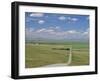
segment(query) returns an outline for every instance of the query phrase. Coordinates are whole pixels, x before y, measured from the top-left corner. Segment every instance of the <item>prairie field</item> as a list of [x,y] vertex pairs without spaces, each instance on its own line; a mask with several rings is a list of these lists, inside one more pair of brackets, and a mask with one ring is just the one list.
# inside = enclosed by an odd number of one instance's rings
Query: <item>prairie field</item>
[[36,43],[26,43],[25,46],[25,67],[28,68],[42,67],[52,64],[64,64],[62,63],[66,64],[68,61],[69,56],[68,52],[69,54],[68,50],[65,49],[70,48],[72,48],[72,60],[70,64],[67,66],[76,66],[89,65],[89,44],[85,42],[68,42],[64,43],[38,43],[40,44]]

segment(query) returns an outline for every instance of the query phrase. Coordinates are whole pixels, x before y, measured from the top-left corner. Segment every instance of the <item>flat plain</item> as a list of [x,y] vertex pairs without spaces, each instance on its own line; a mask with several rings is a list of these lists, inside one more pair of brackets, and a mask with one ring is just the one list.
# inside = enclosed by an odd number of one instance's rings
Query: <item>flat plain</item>
[[68,61],[69,55],[69,51],[66,49],[71,48],[72,48],[72,60],[70,64],[67,66],[76,66],[89,65],[89,44],[86,42],[72,42],[56,43],[51,43],[47,42],[49,43],[26,43],[25,46],[25,67],[28,68],[42,67],[47,66],[53,64],[66,64]]

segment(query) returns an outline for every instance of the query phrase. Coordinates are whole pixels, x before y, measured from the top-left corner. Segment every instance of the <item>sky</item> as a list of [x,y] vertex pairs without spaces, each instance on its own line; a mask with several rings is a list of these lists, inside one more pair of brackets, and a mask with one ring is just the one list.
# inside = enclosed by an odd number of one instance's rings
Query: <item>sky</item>
[[43,39],[47,39],[62,40],[70,41],[71,40],[89,40],[89,16],[87,15],[81,15],[75,14],[77,15],[71,14],[67,14],[51,13],[41,13],[37,12],[39,13],[35,12],[25,12],[25,32],[26,40],[30,40]]

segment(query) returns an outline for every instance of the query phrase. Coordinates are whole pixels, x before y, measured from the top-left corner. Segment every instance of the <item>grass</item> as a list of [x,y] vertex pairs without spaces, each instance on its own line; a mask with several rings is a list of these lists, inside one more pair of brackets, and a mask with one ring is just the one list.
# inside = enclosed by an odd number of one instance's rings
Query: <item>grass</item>
[[[88,65],[89,63],[89,47],[87,43],[76,43],[66,44],[68,43],[64,44],[66,43],[62,44],[41,44],[37,45],[35,44],[27,43],[25,46],[25,67],[28,68],[39,67],[51,64],[62,63],[67,63],[68,59],[68,55],[66,50],[60,50],[58,49],[63,48],[65,49],[71,47],[70,45],[72,45],[72,51],[73,49],[72,53],[73,55],[72,60],[72,64],[71,62],[70,66]],[[56,50],[52,49],[54,48],[58,48]]]

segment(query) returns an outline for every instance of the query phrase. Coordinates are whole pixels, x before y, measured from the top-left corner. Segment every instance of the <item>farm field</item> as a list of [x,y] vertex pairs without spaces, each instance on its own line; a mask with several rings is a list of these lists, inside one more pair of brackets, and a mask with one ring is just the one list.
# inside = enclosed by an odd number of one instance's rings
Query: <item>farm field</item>
[[66,49],[72,47],[72,60],[71,64],[68,65],[71,66],[76,66],[89,65],[89,44],[85,42],[67,42],[65,43],[59,43],[55,44],[54,42],[54,44],[50,43],[42,43],[38,44],[32,43],[26,43],[25,46],[25,67],[28,68],[42,67],[47,65],[54,64],[62,64],[64,63],[65,65],[68,61],[68,53]]

